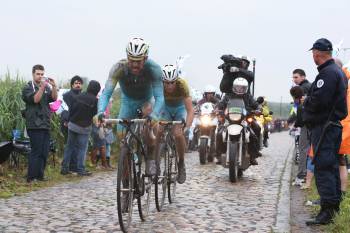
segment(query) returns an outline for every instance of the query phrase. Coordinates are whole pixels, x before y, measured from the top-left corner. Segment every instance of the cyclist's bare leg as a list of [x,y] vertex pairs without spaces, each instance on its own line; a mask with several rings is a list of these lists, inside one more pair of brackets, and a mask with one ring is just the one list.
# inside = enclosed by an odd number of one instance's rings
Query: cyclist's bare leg
[[156,142],[155,153],[157,157],[160,153],[160,148],[161,138],[164,132],[164,127],[158,124],[154,126],[156,134]]
[[154,126],[145,127],[144,134],[144,139],[145,145],[147,145],[146,167],[146,172],[151,175],[155,175],[156,173],[156,165],[155,161],[157,149],[156,147],[157,145],[157,139],[156,135],[158,134],[157,131],[157,125],[152,125]]
[[178,125],[177,124],[174,128],[173,134],[175,138],[175,144],[177,152],[179,159],[178,167],[179,169],[179,173],[177,181],[181,184],[185,182],[186,178],[186,171],[184,159],[186,144],[185,137],[183,131],[182,126]]
[[173,134],[175,138],[176,149],[178,154],[179,160],[179,164],[184,163],[184,159],[186,144],[185,137],[183,133],[182,126],[180,125],[176,125],[174,128]]

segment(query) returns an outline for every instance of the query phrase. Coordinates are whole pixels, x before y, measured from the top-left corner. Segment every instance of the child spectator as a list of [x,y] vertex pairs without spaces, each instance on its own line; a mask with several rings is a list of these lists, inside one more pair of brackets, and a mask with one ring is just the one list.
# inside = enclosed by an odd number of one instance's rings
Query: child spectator
[[110,164],[111,145],[112,144],[114,143],[116,139],[114,134],[113,133],[112,124],[108,123],[106,126],[105,131],[106,149],[106,155],[107,165],[109,168],[113,168]]
[[94,166],[98,165],[97,164],[97,156],[98,152],[99,152],[102,162],[102,167],[107,168],[106,153],[106,142],[104,124],[102,119],[100,118],[96,119],[95,117],[94,122],[94,123],[92,127],[92,132],[91,134],[93,143],[93,147],[90,156],[91,154],[91,161]]

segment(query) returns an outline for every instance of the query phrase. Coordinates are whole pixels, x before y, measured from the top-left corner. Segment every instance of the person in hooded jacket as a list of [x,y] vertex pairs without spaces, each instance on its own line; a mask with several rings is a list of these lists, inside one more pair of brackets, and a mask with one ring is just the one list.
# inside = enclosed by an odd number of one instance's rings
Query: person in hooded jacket
[[[64,135],[65,143],[67,143],[68,133],[69,112],[69,109],[72,104],[75,100],[75,96],[76,96],[81,93],[82,89],[83,81],[81,77],[77,75],[71,79],[70,83],[71,87],[70,91],[67,92],[63,94],[63,101],[67,104],[68,108],[68,110],[64,110],[61,114],[60,122],[61,126],[61,131]],[[69,167],[69,171],[73,172],[77,171],[77,162],[75,158],[76,157],[71,157],[71,159]]]
[[88,145],[88,141],[91,130],[92,122],[93,117],[97,114],[97,105],[98,101],[97,96],[101,88],[99,82],[93,80],[88,83],[87,91],[81,94],[76,96],[75,100],[70,107],[69,113],[68,132],[68,136],[67,143],[65,147],[64,155],[64,159],[62,163],[61,174],[65,175],[70,173],[69,168],[70,161],[73,156],[76,156],[77,160],[77,171],[79,175],[84,176],[91,175],[91,173],[85,170],[85,158],[87,150]]

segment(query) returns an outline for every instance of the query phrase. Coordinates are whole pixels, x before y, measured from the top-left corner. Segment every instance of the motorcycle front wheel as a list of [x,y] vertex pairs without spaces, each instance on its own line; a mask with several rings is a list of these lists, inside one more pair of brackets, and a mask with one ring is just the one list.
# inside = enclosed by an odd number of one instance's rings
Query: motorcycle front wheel
[[201,165],[202,163],[202,165],[206,163],[207,157],[207,143],[208,139],[206,138],[200,138],[199,153],[199,160]]
[[234,183],[237,182],[238,178],[238,169],[239,171],[238,165],[239,147],[238,142],[229,142],[229,177],[230,181]]

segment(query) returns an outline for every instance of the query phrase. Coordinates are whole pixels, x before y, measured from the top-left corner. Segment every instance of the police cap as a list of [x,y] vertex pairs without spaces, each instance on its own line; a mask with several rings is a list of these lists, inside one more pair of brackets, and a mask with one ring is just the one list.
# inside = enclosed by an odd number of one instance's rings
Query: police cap
[[313,50],[314,49],[320,51],[331,51],[333,50],[332,45],[332,44],[329,40],[325,38],[320,38],[322,39],[318,39],[313,45],[313,47],[309,50]]

